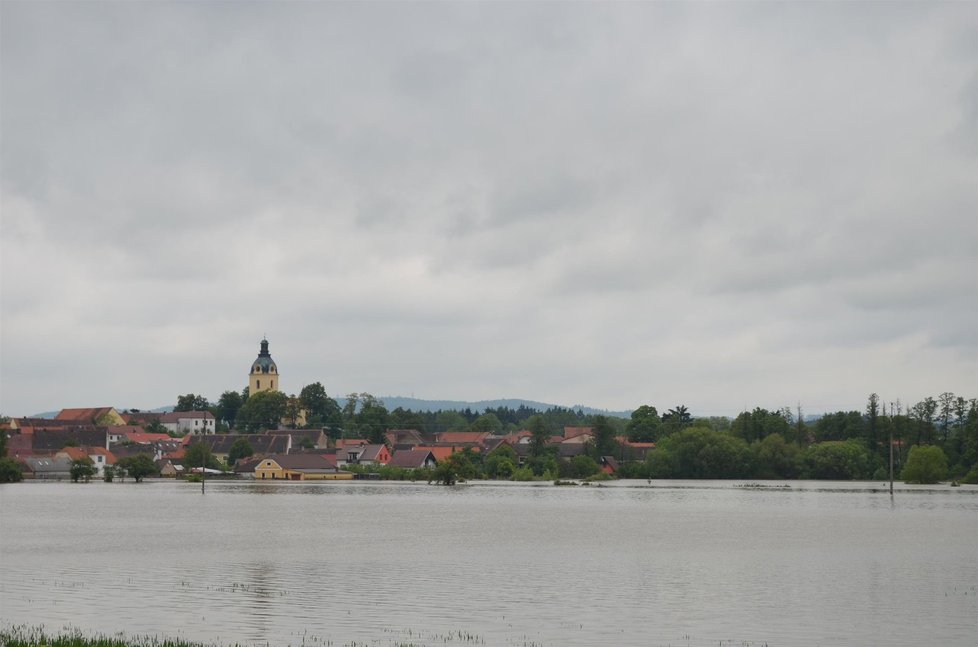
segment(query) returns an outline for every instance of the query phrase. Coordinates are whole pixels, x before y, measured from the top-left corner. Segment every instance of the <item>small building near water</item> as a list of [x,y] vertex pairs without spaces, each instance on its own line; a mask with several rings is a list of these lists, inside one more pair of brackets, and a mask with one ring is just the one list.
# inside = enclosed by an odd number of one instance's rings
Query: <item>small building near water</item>
[[339,470],[333,461],[326,457],[316,454],[277,454],[264,457],[255,467],[253,473],[255,480],[290,480],[294,481],[317,480],[352,480],[354,476],[352,472]]

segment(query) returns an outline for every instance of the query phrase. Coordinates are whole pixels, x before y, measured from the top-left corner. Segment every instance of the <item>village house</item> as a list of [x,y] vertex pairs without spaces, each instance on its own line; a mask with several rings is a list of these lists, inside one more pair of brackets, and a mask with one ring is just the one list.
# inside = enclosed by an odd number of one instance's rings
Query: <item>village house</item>
[[59,457],[49,456],[28,456],[23,459],[22,463],[26,468],[23,473],[24,479],[51,480],[65,480],[70,479],[71,460],[64,456]]
[[456,445],[464,447],[481,448],[483,444],[490,436],[490,432],[469,432],[449,431],[435,434],[435,443],[439,445]]
[[88,459],[90,460],[98,478],[104,477],[105,473],[105,468],[115,464],[116,458],[112,452],[100,447],[66,447],[54,454],[54,458],[66,458],[71,462],[78,460]]
[[167,478],[171,478],[185,475],[185,469],[178,459],[163,458],[158,461],[156,461],[161,477]]
[[341,466],[348,464],[363,465],[388,464],[391,459],[391,455],[390,451],[385,444],[352,444],[336,451],[336,465]]
[[385,434],[386,443],[391,447],[416,446],[424,444],[426,442],[419,431],[412,429],[397,429],[393,430],[388,430]]
[[199,435],[216,434],[216,418],[208,411],[182,411],[163,414],[159,419],[162,426],[170,432],[181,434]]
[[437,461],[431,451],[426,449],[412,449],[408,450],[403,450],[395,452],[387,466],[410,469],[427,468],[432,468],[437,465]]
[[312,429],[284,429],[268,430],[263,433],[267,435],[291,436],[291,446],[293,450],[300,448],[305,449],[326,449],[328,446],[328,437],[324,429],[320,428]]
[[244,439],[251,448],[254,455],[292,454],[292,435],[252,434],[217,434],[198,437],[188,436],[184,437],[184,446],[193,443],[202,443],[210,452],[214,456],[220,460],[226,462],[232,446],[238,439]]
[[95,408],[75,408],[63,409],[55,416],[55,420],[61,421],[72,422],[78,424],[87,424],[103,426],[110,425],[124,425],[126,422],[115,408],[111,407],[97,407]]
[[319,480],[353,480],[353,473],[340,470],[325,457],[314,454],[277,454],[267,456],[256,464],[253,475],[256,480],[283,480],[296,481]]
[[65,447],[70,446],[79,447],[84,446],[101,447],[109,450],[108,432],[106,427],[95,428],[48,430],[37,430],[30,435],[32,442],[32,453],[39,455],[51,455]]

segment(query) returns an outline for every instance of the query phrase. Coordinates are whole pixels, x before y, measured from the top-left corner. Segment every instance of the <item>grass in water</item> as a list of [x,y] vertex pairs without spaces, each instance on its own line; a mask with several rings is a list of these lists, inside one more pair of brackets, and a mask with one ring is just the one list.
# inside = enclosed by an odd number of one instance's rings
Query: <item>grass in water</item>
[[126,636],[122,634],[111,636],[100,634],[86,637],[80,630],[65,628],[60,633],[52,635],[45,632],[42,627],[15,626],[17,627],[0,627],[0,644],[4,647],[213,647],[207,644],[173,639],[144,636]]
[[[22,625],[10,627],[0,626],[0,647],[244,647],[238,644],[222,644],[187,641],[178,639],[143,636],[128,636],[122,633],[109,636],[104,634],[86,635],[80,630],[68,627],[62,628],[59,633],[51,635],[45,632],[43,627]],[[391,647],[424,647],[430,644],[445,644],[453,642],[467,644],[484,645],[485,641],[479,635],[460,630],[426,636],[420,631],[416,635],[410,630],[406,630],[403,634],[415,637],[421,641],[416,643],[412,639],[405,643],[399,639],[392,639]],[[375,647],[377,643],[361,643],[345,643],[342,647]],[[331,647],[335,644],[331,640],[320,643],[327,647]],[[306,646],[306,640],[304,636],[301,645]],[[319,642],[316,638],[311,642]]]

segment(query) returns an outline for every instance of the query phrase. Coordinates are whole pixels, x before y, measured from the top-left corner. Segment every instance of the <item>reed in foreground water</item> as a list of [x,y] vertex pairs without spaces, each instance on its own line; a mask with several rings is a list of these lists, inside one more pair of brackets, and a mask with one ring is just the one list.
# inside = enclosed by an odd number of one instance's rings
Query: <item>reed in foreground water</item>
[[127,636],[123,634],[108,636],[101,634],[86,637],[80,630],[67,628],[56,634],[48,634],[42,627],[16,626],[14,627],[0,627],[0,644],[4,647],[212,647],[206,644],[175,639],[144,636]]

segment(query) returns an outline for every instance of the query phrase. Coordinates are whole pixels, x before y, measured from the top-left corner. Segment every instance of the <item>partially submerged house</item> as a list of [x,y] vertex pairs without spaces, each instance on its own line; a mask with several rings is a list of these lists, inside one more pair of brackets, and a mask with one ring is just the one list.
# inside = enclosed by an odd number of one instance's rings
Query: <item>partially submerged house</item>
[[314,454],[278,454],[266,456],[257,463],[252,474],[256,480],[283,480],[296,481],[319,480],[353,480],[353,473],[341,470],[326,457]]

